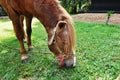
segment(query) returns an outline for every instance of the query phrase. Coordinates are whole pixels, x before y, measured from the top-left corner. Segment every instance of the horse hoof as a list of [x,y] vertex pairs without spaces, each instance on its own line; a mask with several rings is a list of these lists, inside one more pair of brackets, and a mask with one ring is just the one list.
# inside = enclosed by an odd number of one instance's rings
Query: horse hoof
[[28,52],[32,52],[33,50],[33,48],[29,48],[28,51]]
[[22,60],[22,63],[28,63],[29,62],[29,58],[25,58],[27,59]]

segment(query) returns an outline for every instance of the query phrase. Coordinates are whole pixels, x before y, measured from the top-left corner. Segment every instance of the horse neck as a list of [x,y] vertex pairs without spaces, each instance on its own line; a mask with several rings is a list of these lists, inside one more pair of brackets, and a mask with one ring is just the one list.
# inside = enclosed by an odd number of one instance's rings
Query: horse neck
[[[66,11],[60,4],[61,3],[57,2],[57,0],[46,0],[46,2],[44,1],[45,4],[41,4],[41,5],[37,3],[35,3],[36,5],[35,4],[35,9],[37,16],[36,14],[37,17],[44,26],[48,34],[52,33],[51,32],[54,28],[55,27],[56,27],[57,22],[61,20],[62,20],[66,21],[69,25],[69,30],[70,28],[69,32],[70,36],[69,35],[72,44],[71,44],[73,47],[75,40],[75,34],[74,29],[72,24],[72,20],[70,16]],[[52,2],[48,4],[49,1],[50,1]]]
[[[61,20],[65,20],[67,22],[71,21],[71,17],[70,16],[60,4],[56,2],[57,3],[53,5],[55,6],[50,6],[53,4],[50,3],[49,5],[45,4],[41,4],[40,8],[36,8],[36,13],[37,15],[36,16],[44,26],[46,28],[49,30],[55,27],[56,27],[57,22]],[[56,0],[52,0],[54,1]]]

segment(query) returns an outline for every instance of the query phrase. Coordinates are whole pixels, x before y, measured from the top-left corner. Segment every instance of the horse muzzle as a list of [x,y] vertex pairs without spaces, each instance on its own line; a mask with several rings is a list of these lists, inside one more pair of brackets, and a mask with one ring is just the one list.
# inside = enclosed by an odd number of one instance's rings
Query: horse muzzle
[[59,67],[60,69],[65,68],[75,68],[76,62],[76,57],[75,57],[72,59],[66,59],[66,57],[64,56],[57,56],[57,60],[58,58],[60,65],[59,63]]

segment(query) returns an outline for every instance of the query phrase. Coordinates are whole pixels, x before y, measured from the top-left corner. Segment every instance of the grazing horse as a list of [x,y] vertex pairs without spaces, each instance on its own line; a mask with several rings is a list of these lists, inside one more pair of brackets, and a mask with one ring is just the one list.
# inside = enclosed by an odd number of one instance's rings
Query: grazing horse
[[31,31],[32,33],[31,25],[31,21],[33,16],[37,18],[44,26],[47,32],[48,36],[48,46],[50,50],[56,57],[60,62],[60,66],[69,68],[74,67],[76,63],[75,50],[75,31],[73,25],[72,20],[70,16],[62,6],[61,6],[59,1],[57,0],[0,0],[0,4],[8,14],[12,22],[14,28],[15,34],[19,41],[20,45],[21,60],[24,62],[28,60],[28,57],[26,49],[25,49],[23,41],[24,37],[24,31],[22,25],[22,20],[21,16],[24,15],[26,19],[26,24],[27,28],[26,30],[27,34],[27,38],[28,50],[32,50],[33,49],[31,41]]

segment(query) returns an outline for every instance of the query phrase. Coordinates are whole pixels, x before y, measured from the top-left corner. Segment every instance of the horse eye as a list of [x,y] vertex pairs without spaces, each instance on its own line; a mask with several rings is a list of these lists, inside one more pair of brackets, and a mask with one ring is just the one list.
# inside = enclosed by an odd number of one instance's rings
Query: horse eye
[[61,42],[64,44],[65,46],[65,42]]
[[54,39],[53,42],[54,43],[57,41]]

